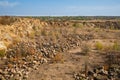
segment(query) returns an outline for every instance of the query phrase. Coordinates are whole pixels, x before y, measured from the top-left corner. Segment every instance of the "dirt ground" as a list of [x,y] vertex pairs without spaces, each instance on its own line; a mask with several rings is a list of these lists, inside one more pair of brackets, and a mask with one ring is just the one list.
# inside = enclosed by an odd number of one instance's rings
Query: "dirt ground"
[[40,66],[38,70],[35,70],[30,73],[29,76],[28,80],[74,80],[73,76],[74,72],[76,72],[84,70],[85,65],[85,61],[87,61],[89,65],[90,66],[88,66],[90,70],[93,66],[94,65],[103,64],[104,62],[103,57],[104,59],[104,55],[94,52],[95,51],[90,52],[90,55],[86,56],[85,56],[80,53],[81,51],[81,49],[79,48],[76,49],[70,50],[66,53],[64,53],[64,62],[50,63],[46,63]]

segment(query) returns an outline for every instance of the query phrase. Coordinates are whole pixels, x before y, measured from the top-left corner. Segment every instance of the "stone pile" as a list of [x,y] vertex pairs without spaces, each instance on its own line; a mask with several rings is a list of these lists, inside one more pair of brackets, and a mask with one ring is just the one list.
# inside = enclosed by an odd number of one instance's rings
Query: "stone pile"
[[82,35],[77,34],[79,35],[71,34],[67,36],[63,36],[62,38],[58,38],[56,41],[56,43],[52,38],[46,39],[46,37],[43,38],[45,39],[38,38],[36,39],[36,43],[37,45],[36,46],[37,50],[45,56],[48,57],[54,56],[57,52],[64,52],[70,49],[75,48],[79,46],[81,46],[81,42],[82,40],[86,40],[93,39],[93,37],[88,37],[89,35],[87,36],[85,35],[86,36]]
[[75,72],[73,77],[76,79],[74,80],[120,80],[120,66],[116,66],[115,68],[115,66],[111,67],[110,66],[108,70],[103,69],[105,68],[103,67],[99,67],[101,66],[94,68],[93,70],[89,70],[87,73],[87,75],[85,75],[85,73],[80,72],[76,73]]
[[39,55],[33,55],[35,56],[31,55],[32,56],[28,55],[30,56],[23,57],[19,59],[15,58],[12,57],[8,59],[8,58],[2,59],[0,60],[5,62],[0,69],[0,79],[5,80],[26,80],[28,78],[28,74],[33,70],[37,70],[40,65],[44,63],[47,63],[47,60],[45,58],[41,58],[41,56]]
[[[15,45],[14,45],[10,47],[12,48],[8,49],[7,54],[4,58],[1,58],[1,61],[5,62],[4,63],[0,69],[0,79],[5,78],[2,80],[16,79],[20,80],[27,79],[28,75],[28,73],[32,71],[33,70],[37,70],[39,66],[40,65],[44,63],[47,63],[49,59],[53,58],[56,54],[61,52],[61,53],[73,48],[75,48],[79,46],[81,46],[81,40],[85,40],[88,38],[87,37],[83,35],[75,34],[77,35],[73,34],[69,34],[69,35],[66,36],[66,35],[63,36],[58,38],[56,41],[56,43],[51,37],[47,37],[45,36],[41,38],[41,36],[36,38],[35,37],[35,41],[22,41],[18,43]],[[91,39],[94,37],[89,38]],[[86,38],[84,38],[82,37],[86,37]]]
[[[37,70],[40,64],[46,63],[52,58],[54,58],[57,53],[59,53],[66,52],[67,50],[82,46],[82,41],[87,41],[93,39],[95,39],[94,38],[93,34],[78,34],[71,31],[67,30],[68,28],[65,27],[65,29],[62,27],[62,30],[60,30],[56,31],[57,29],[54,31],[58,32],[57,36],[50,35],[50,34],[46,36],[47,35],[44,35],[37,33],[39,35],[35,35],[34,32],[37,32],[42,31],[42,27],[47,27],[47,28],[51,25],[58,26],[67,26],[69,24],[67,23],[63,24],[59,23],[50,23],[50,25],[48,24],[37,19],[35,20],[36,19],[19,18],[14,24],[8,25],[0,25],[0,40],[2,41],[6,40],[5,41],[10,43],[11,42],[12,44],[7,51],[7,55],[1,58],[0,59],[0,80],[25,80],[28,78],[28,74],[33,70]],[[79,74],[75,74],[74,76],[76,80],[81,80],[81,78],[86,79],[87,79],[84,73],[82,76],[79,72]],[[6,47],[4,44],[0,43],[0,50],[4,49],[6,53]],[[50,26],[51,32],[52,30],[54,35],[55,34],[57,34],[57,33],[54,33],[53,27],[52,29]],[[96,73],[94,71],[93,74],[89,71],[90,74],[93,75]],[[30,38],[30,36],[35,36],[32,38]],[[50,30],[48,29],[45,33]],[[93,76],[91,77],[95,78]],[[97,72],[96,74],[98,74]]]
[[15,46],[14,44],[13,48],[9,49],[6,56],[0,58],[0,79],[5,80],[26,80],[28,77],[28,73],[32,71],[33,70],[37,70],[39,66],[40,65],[44,63],[47,63],[47,60],[43,57],[42,57],[40,53],[35,52],[37,51],[32,51],[36,48],[35,47],[34,48],[35,44],[31,42],[27,43],[28,42],[23,42],[19,43]]

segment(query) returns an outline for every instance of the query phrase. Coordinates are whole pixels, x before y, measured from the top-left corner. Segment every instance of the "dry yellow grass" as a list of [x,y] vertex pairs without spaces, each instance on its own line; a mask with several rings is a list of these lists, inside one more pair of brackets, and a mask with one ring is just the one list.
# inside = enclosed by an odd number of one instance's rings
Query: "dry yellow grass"
[[52,58],[53,62],[53,63],[62,62],[63,64],[64,60],[63,55],[61,53],[57,53],[53,59]]

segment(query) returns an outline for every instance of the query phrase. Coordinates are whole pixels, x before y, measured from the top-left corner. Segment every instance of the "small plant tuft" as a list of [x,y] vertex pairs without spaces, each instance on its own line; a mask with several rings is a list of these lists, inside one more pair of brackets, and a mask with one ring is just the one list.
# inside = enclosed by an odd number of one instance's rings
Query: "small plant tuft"
[[6,50],[2,49],[4,50],[0,50],[0,57],[4,57],[6,53]]
[[98,41],[95,45],[96,49],[98,50],[102,50],[103,48],[103,44],[99,42]]
[[120,51],[120,44],[117,42],[115,42],[112,48],[113,48],[113,51]]
[[61,63],[65,62],[63,60],[63,55],[60,53],[58,53],[54,56],[53,61],[53,62],[57,63],[58,62],[63,62]]
[[90,52],[90,46],[88,44],[84,44],[82,47],[82,52],[85,56],[86,55]]

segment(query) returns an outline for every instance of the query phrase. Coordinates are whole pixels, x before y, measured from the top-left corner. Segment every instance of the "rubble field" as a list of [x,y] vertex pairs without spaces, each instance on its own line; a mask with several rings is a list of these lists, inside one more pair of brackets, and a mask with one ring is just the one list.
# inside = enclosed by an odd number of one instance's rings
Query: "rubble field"
[[53,21],[47,20],[49,21],[38,19],[39,18],[23,17],[17,17],[1,16],[0,19],[0,80],[120,80],[120,25],[120,20],[68,20],[58,21],[60,20]]

